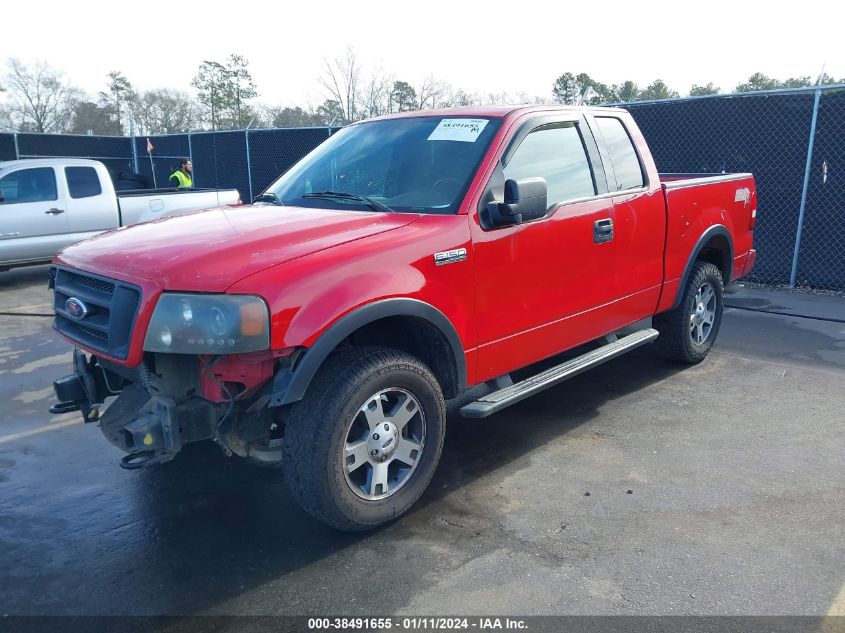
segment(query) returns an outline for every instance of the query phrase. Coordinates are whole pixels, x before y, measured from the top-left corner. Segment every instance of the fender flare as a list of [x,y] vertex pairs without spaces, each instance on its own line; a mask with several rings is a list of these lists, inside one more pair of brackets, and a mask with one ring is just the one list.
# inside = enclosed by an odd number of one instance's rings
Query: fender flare
[[291,368],[280,369],[274,378],[270,406],[274,407],[292,403],[302,399],[313,378],[331,352],[348,336],[363,326],[383,318],[399,316],[412,316],[424,319],[434,326],[444,335],[451,349],[455,364],[459,392],[466,388],[466,362],[463,346],[455,328],[446,316],[436,308],[422,301],[406,298],[396,298],[377,301],[358,308],[349,313],[330,326]]
[[724,225],[718,224],[710,227],[700,236],[693,249],[686,265],[673,303],[671,309],[677,308],[680,304],[683,296],[684,291],[693,267],[705,245],[714,237],[721,236],[725,238],[728,244],[727,263],[722,266],[722,273],[724,282],[726,286],[731,281],[733,265],[734,250],[732,237],[729,231]]

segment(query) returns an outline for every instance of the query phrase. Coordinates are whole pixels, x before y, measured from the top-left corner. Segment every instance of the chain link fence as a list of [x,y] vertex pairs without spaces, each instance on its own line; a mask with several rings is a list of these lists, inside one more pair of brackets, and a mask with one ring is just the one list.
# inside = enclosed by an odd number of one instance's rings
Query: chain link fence
[[806,203],[800,239],[795,280],[796,284],[828,289],[845,290],[845,90],[821,92],[817,112],[817,126],[815,132],[815,143],[809,158]]
[[750,172],[754,174],[758,190],[758,216],[755,233],[755,247],[759,253],[750,280],[769,285],[786,285],[814,290],[845,291],[845,85],[791,90],[785,90],[620,104],[631,112],[646,137],[660,172]]
[[[753,172],[758,186],[758,216],[755,237],[758,259],[750,279],[755,282],[820,290],[845,291],[845,85],[620,104],[629,109],[643,131],[661,172]],[[20,134],[0,134],[0,160],[34,157],[86,157],[104,161],[116,179],[136,172],[148,186],[168,186],[168,178],[183,157],[193,160],[195,187],[237,188],[243,200],[251,200],[289,167],[332,134],[335,128],[286,128],[193,133],[149,137],[154,151],[147,153],[147,138]]]

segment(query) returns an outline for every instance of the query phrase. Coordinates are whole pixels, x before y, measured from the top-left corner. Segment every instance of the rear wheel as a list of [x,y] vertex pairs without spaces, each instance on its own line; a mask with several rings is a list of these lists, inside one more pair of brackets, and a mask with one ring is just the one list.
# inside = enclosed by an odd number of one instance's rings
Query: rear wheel
[[292,405],[286,414],[282,464],[291,491],[303,508],[317,518],[340,530],[359,531],[374,528],[403,514],[421,495],[431,479],[440,457],[445,431],[445,404],[439,385],[430,370],[418,359],[406,353],[386,348],[370,347],[346,350],[329,359],[312,382],[303,400]]
[[691,364],[699,363],[706,357],[716,338],[721,324],[723,309],[723,284],[721,272],[714,264],[707,262],[696,262],[688,279],[680,305],[674,309],[654,316],[653,325],[660,333],[656,343],[658,352],[663,356],[673,361]]

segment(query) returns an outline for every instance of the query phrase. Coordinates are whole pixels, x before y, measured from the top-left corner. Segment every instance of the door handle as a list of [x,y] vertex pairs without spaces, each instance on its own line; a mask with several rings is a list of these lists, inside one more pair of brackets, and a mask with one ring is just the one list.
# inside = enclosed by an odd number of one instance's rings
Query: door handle
[[50,210],[45,211],[45,214],[56,215],[66,212],[62,209],[54,208],[48,209]]
[[612,219],[606,218],[594,222],[594,242],[598,244],[607,242],[613,240],[613,223]]

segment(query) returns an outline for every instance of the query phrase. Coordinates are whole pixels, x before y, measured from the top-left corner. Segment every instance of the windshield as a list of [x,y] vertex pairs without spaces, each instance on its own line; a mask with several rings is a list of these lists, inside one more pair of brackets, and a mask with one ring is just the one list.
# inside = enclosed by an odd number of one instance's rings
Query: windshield
[[342,129],[309,154],[271,185],[258,200],[277,204],[355,210],[374,210],[446,214],[455,212],[483,155],[500,124],[498,119],[458,117],[418,117],[367,122]]

